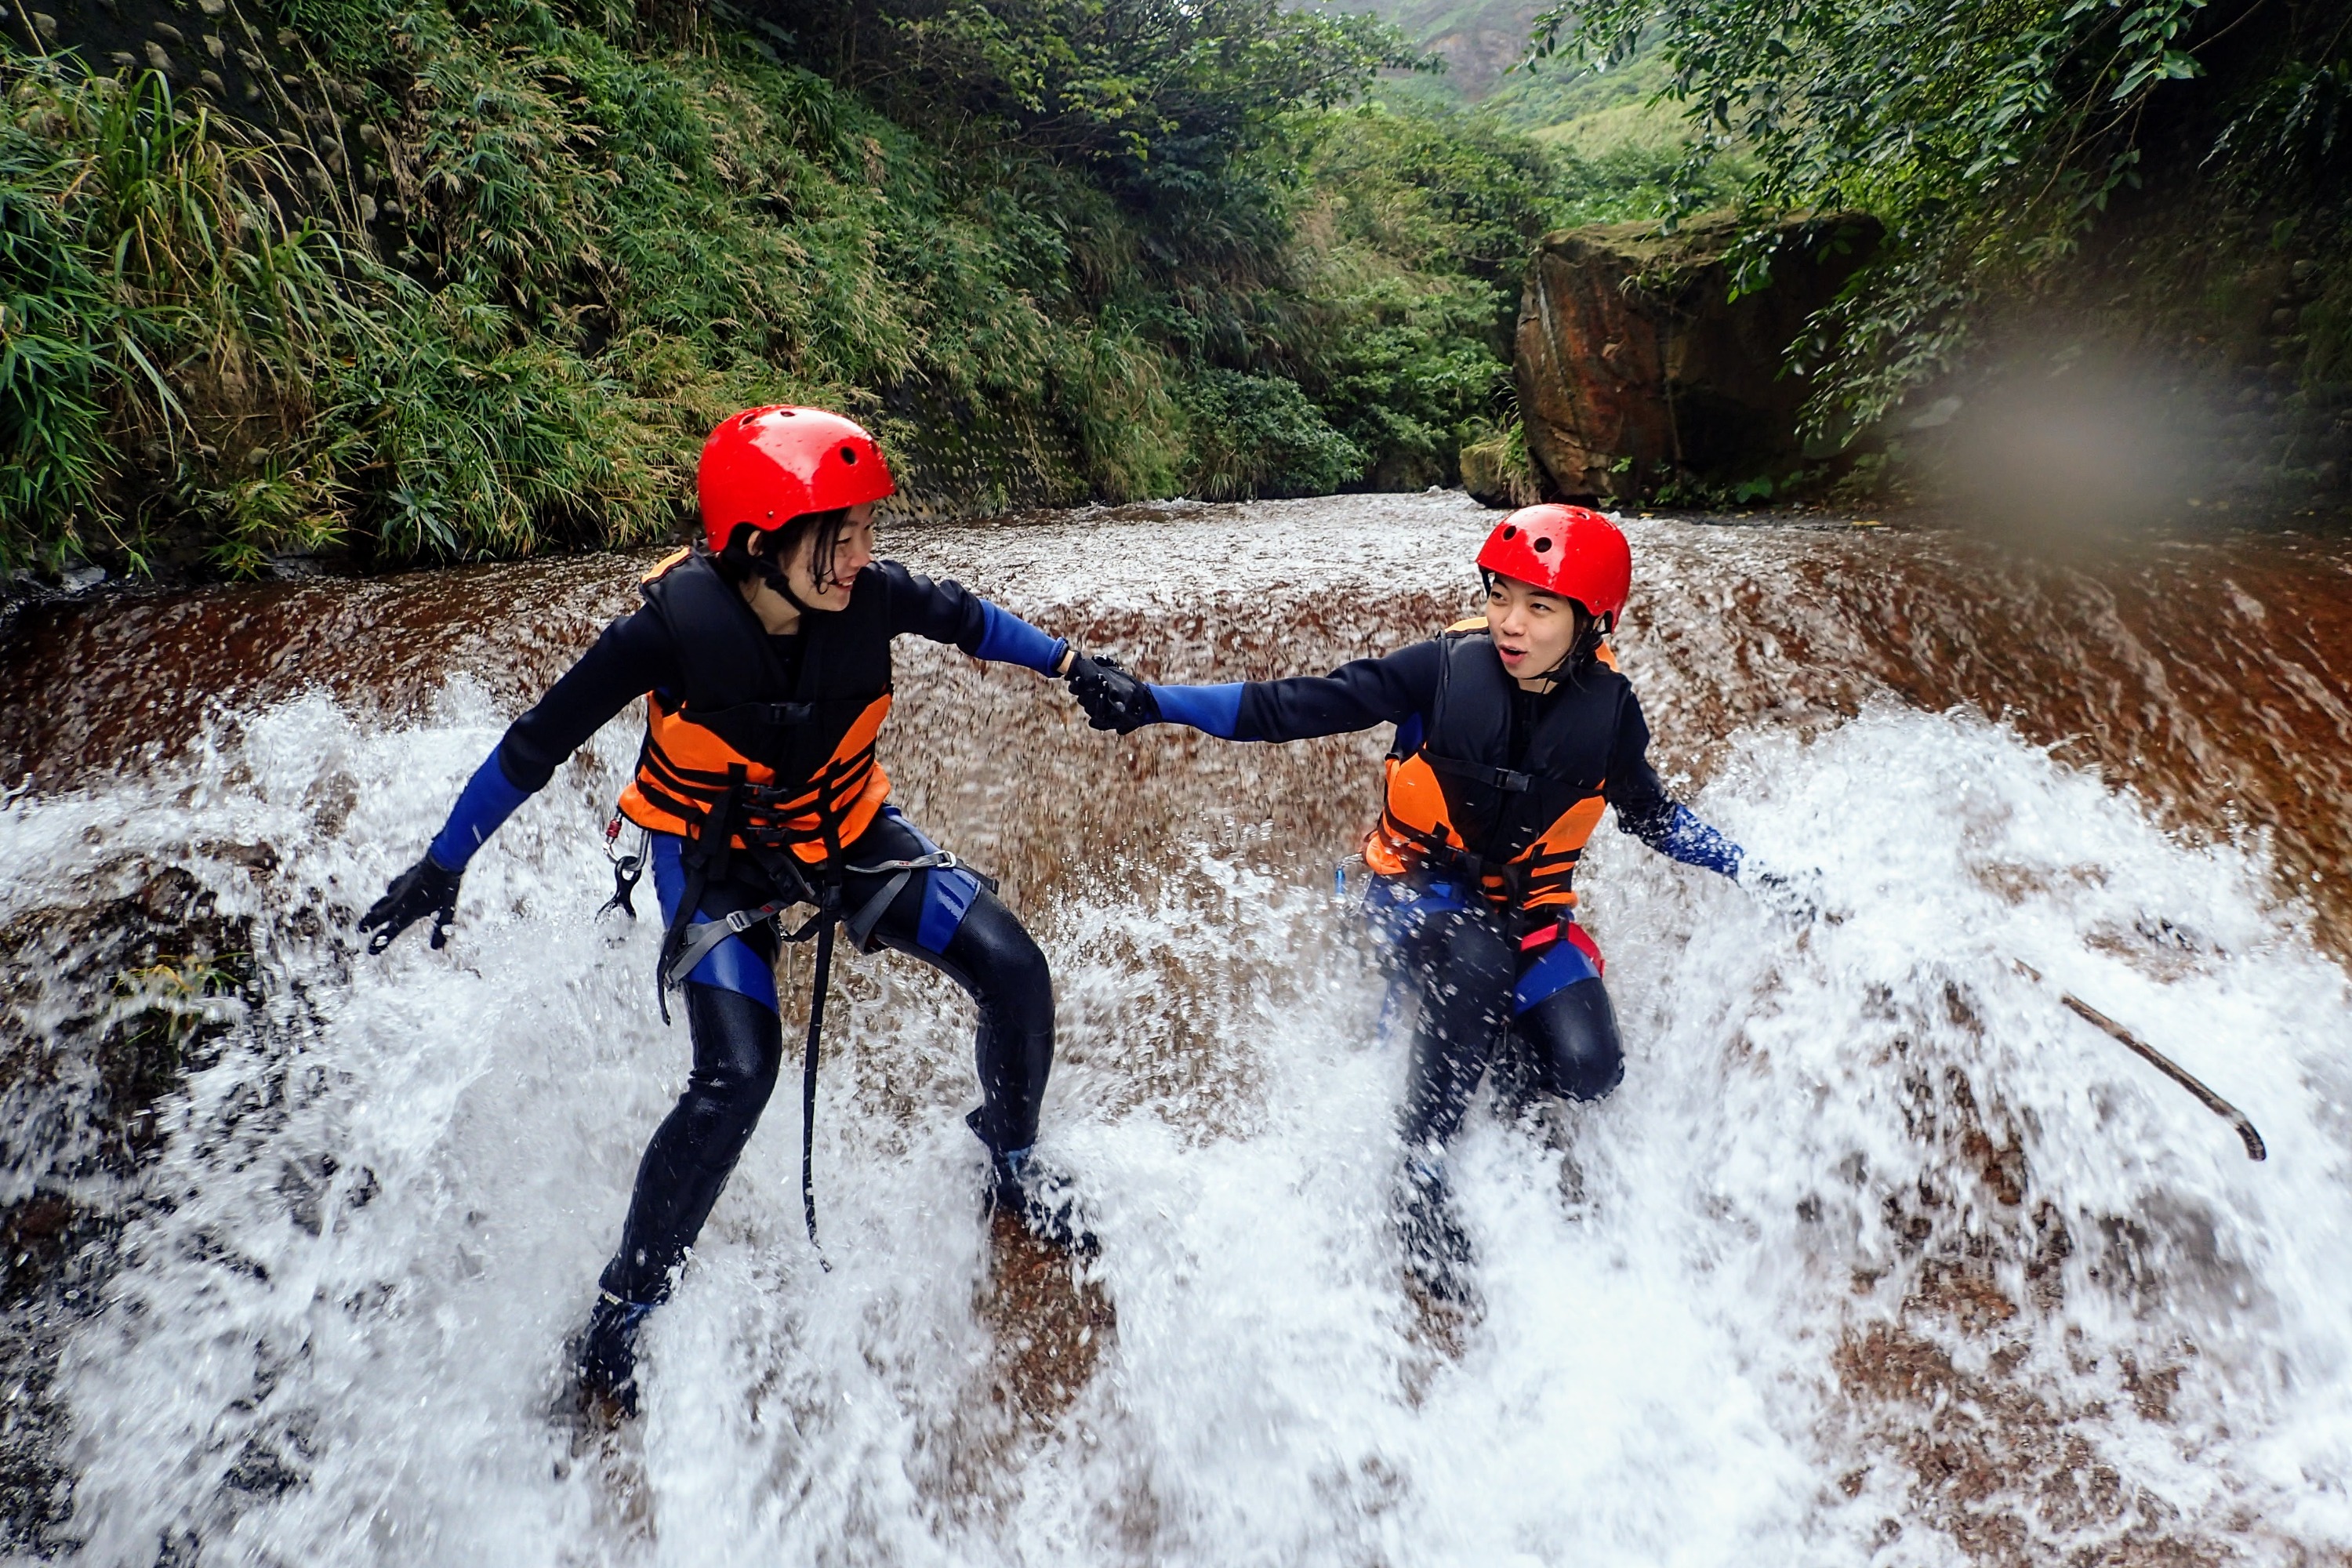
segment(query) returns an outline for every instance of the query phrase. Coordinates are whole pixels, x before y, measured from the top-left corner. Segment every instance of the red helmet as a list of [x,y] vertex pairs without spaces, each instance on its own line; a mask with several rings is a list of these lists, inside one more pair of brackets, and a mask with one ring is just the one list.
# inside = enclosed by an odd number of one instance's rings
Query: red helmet
[[698,501],[708,541],[713,552],[722,550],[737,526],[747,521],[764,531],[779,528],[796,516],[876,501],[895,492],[895,483],[876,441],[865,428],[835,414],[808,407],[770,406],[747,409],[722,421],[706,440],[698,468]]
[[1628,543],[1621,531],[1601,513],[1578,506],[1546,504],[1524,508],[1508,514],[1490,534],[1476,559],[1480,568],[1573,600],[1612,628],[1630,592],[1632,562]]

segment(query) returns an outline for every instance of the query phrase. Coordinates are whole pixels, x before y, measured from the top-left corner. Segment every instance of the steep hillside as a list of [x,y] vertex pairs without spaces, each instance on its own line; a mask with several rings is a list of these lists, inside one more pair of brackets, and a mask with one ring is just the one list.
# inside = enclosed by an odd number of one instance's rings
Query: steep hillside
[[1444,480],[1507,386],[1507,338],[1525,245],[1564,210],[1560,167],[1536,147],[1446,113],[1360,96],[1404,47],[1378,24],[1233,0],[1195,7],[1052,5],[982,26],[968,14],[855,6],[609,10],[510,0],[413,6],[362,0],[52,0],[58,9],[12,14],[0,135],[0,310],[10,348],[0,379],[0,552],[13,568],[249,573],[303,558],[364,563],[658,538],[677,524],[700,436],[723,411],[759,401],[824,402],[875,423],[898,456],[911,509],[1155,496],[1280,494]]

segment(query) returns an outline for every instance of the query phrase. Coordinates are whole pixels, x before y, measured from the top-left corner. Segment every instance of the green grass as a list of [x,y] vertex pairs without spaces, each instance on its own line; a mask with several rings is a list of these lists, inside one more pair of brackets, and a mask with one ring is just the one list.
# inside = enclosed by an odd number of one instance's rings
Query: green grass
[[780,58],[762,36],[713,28],[685,48],[639,47],[627,16],[510,0],[394,6],[385,0],[281,0],[281,15],[339,80],[357,163],[348,183],[392,215],[370,226],[293,201],[311,153],[173,100],[160,78],[89,76],[67,58],[0,58],[0,567],[49,569],[88,559],[132,572],[247,575],[290,553],[379,565],[658,540],[686,517],[701,437],[726,412],[758,402],[823,403],[871,423],[889,446],[911,505],[940,510],[1171,495],[1282,494],[1451,479],[1462,443],[1489,429],[1508,392],[1509,331],[1528,241],[1563,219],[1654,205],[1652,177],[1550,152],[1490,120],[1395,99],[1253,119],[1255,142],[1177,167],[1112,165],[1008,136],[889,119],[862,94]]

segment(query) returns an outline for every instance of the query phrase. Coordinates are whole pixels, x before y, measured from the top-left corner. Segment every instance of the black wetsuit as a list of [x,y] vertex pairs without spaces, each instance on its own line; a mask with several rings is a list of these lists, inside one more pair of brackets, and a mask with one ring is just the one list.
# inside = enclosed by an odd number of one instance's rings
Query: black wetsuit
[[[654,1134],[640,1165],[619,1248],[602,1276],[603,1289],[627,1303],[660,1301],[757,1123],[777,1079],[783,1045],[772,973],[780,940],[772,922],[724,940],[685,979],[683,1006],[693,1042],[693,1068],[678,1102]],[[1045,958],[1009,910],[969,871],[938,868],[912,875],[870,931],[873,943],[913,955],[946,973],[975,998],[981,1015],[975,1047],[983,1102],[968,1120],[996,1156],[1016,1155],[1033,1144],[1054,1049],[1053,998]],[[650,691],[674,706],[687,684],[686,662],[668,623],[649,605],[614,621],[532,709],[515,721],[467,789],[431,851],[436,861],[457,870],[491,831],[604,723]],[[1049,671],[1066,647],[950,581],[933,582],[894,563],[875,563],[857,577],[851,593],[869,615],[880,597],[884,628],[955,646],[974,656]],[[936,847],[894,808],[885,805],[839,855],[841,908],[862,910],[889,879],[845,868],[920,858]],[[709,921],[787,896],[751,856],[738,854],[700,889],[696,914]],[[686,887],[677,835],[653,834],[653,870],[667,922]],[[789,679],[800,668],[802,637],[770,637],[776,668]]]
[[[1596,946],[1562,906],[1498,908],[1461,876],[1426,866],[1405,876],[1376,878],[1367,904],[1421,1004],[1401,1130],[1408,1149],[1435,1152],[1455,1134],[1479,1082],[1493,1066],[1507,1100],[1522,1100],[1535,1091],[1585,1100],[1608,1094],[1622,1079],[1622,1047]],[[1496,768],[1524,769],[1539,724],[1570,736],[1555,761],[1614,807],[1619,827],[1675,859],[1736,876],[1741,851],[1671,797],[1646,756],[1651,733],[1630,685],[1614,669],[1590,660],[1546,694],[1509,688],[1507,736],[1498,754],[1470,759]],[[1161,717],[1237,741],[1283,742],[1358,731],[1385,722],[1399,726],[1393,756],[1416,753],[1439,706],[1447,638],[1432,638],[1381,658],[1355,660],[1327,676],[1150,689]]]

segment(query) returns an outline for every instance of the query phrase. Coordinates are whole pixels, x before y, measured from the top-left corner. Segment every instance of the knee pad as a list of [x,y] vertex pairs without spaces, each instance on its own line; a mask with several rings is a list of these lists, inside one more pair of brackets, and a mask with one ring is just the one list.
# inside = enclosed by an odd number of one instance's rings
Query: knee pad
[[1623,1074],[1622,1048],[1612,1003],[1601,981],[1595,977],[1562,988],[1520,1015],[1514,1026],[1529,1047],[1551,1093],[1582,1101],[1602,1098],[1617,1087]]
[[684,990],[695,1058],[688,1093],[707,1101],[714,1120],[740,1124],[744,1136],[757,1121],[772,1093],[780,1071],[782,1050],[781,1021],[773,1010],[735,991],[689,982]]

